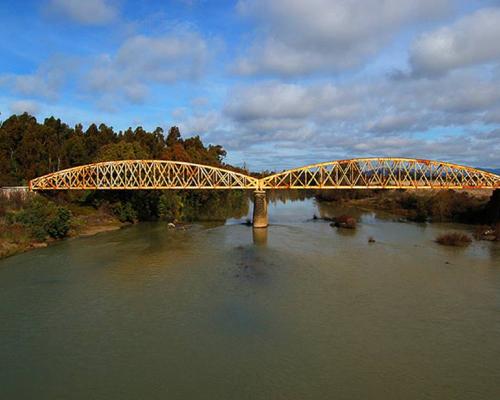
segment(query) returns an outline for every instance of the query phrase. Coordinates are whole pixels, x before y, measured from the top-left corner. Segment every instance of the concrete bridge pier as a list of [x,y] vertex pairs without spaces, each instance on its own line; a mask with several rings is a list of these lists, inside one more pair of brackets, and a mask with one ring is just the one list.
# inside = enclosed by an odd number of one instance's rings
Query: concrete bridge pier
[[268,224],[268,220],[267,201],[266,192],[262,190],[255,190],[254,193],[254,197],[253,220],[253,228],[267,228]]

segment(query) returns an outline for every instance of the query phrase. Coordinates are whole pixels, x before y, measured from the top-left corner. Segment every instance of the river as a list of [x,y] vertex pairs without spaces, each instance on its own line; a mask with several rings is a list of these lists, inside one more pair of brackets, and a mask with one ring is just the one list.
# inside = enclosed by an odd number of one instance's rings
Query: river
[[[165,223],[144,223],[122,230],[63,242],[0,261],[0,399],[409,399],[500,399],[500,243],[475,242],[466,249],[440,246],[433,241],[438,234],[450,230],[473,231],[463,225],[400,223],[391,216],[358,210],[347,210],[361,218],[356,231],[333,228],[325,221],[311,219],[313,214],[327,216],[346,211],[309,200],[270,203],[270,227],[256,235],[237,218],[223,224],[198,223],[186,230],[168,230]],[[371,235],[377,242],[368,244]]]

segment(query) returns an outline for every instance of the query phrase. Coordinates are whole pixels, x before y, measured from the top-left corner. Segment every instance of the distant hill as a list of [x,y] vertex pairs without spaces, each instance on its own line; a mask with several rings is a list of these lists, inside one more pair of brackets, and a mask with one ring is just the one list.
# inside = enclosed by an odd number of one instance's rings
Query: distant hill
[[499,175],[500,175],[500,168],[493,169],[489,168],[479,168],[485,171],[491,172],[496,174]]

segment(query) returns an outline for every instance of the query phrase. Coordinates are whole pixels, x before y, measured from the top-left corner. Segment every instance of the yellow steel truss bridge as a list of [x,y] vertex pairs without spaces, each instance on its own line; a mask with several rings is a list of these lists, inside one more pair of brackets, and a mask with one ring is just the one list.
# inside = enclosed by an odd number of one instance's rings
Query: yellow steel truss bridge
[[486,171],[445,162],[418,159],[398,158],[357,158],[310,165],[285,171],[259,179],[252,176],[218,167],[182,162],[158,160],[133,160],[102,162],[70,168],[39,177],[30,181],[30,190],[76,190],[89,189],[98,190],[151,189],[251,189],[255,190],[278,189],[485,189],[492,189],[500,187],[500,176]]
[[254,204],[253,225],[257,228],[267,227],[268,223],[267,211],[266,190],[281,189],[493,189],[500,188],[500,176],[486,171],[450,163],[419,159],[397,158],[358,158],[310,165],[259,178],[222,168],[183,162],[156,160],[133,160],[102,162],[70,168],[39,177],[30,181],[30,190],[90,190],[191,189],[254,189]]

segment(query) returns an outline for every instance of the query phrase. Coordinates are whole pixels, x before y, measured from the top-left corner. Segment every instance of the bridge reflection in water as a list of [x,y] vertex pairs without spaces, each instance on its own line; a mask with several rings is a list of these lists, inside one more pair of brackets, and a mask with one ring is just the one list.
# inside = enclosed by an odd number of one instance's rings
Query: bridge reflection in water
[[219,190],[244,189],[254,191],[254,228],[263,228],[268,226],[266,190],[295,189],[480,189],[493,189],[500,188],[500,176],[478,169],[445,162],[418,159],[400,158],[357,158],[310,165],[259,178],[229,169],[183,162],[159,160],[135,160],[113,161],[90,164],[62,170],[30,180],[30,190],[144,190],[189,189],[200,190],[215,189]]

